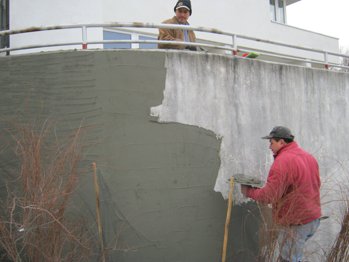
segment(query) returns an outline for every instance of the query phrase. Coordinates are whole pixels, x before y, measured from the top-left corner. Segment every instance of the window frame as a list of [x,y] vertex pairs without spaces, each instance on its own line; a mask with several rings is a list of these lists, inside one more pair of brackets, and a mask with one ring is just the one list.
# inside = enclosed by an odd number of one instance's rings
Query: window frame
[[[9,0],[0,0],[0,31],[9,30],[9,11],[10,7],[9,4]],[[10,39],[9,35],[5,35],[7,36],[1,36],[0,39],[0,48],[9,48],[10,46]]]
[[[269,0],[269,8],[272,22],[273,21],[279,23],[285,24],[287,23],[286,8],[286,0],[273,0]],[[282,3],[282,7],[280,7],[279,2],[281,1]],[[280,9],[282,13],[281,15],[280,13]],[[275,3],[272,3],[273,2]]]

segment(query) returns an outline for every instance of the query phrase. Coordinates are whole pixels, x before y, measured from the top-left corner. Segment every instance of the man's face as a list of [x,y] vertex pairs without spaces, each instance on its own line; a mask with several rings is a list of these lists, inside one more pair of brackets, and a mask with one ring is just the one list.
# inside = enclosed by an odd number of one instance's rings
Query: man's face
[[180,8],[175,10],[177,11],[175,12],[177,20],[179,21],[179,23],[183,24],[187,23],[187,21],[190,15],[189,10],[185,8]]
[[286,144],[283,139],[281,139],[278,141],[277,141],[274,139],[270,139],[270,144],[269,148],[270,148],[274,155],[276,155],[279,150]]

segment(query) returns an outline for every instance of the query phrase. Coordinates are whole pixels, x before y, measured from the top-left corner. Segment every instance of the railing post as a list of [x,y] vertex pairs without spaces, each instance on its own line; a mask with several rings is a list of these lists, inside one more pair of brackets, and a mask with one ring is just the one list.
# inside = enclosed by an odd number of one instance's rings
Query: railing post
[[[139,35],[135,34],[131,34],[131,40],[136,41],[140,40],[139,39]],[[131,43],[131,49],[139,49],[140,44],[138,43]]]
[[325,66],[326,69],[329,69],[328,58],[328,53],[326,52],[324,52],[324,56]]
[[82,26],[82,49],[87,49],[87,30],[86,26]]
[[237,54],[237,37],[235,33],[232,37],[233,45],[233,49],[234,49],[232,53],[233,53],[234,56],[238,55]]

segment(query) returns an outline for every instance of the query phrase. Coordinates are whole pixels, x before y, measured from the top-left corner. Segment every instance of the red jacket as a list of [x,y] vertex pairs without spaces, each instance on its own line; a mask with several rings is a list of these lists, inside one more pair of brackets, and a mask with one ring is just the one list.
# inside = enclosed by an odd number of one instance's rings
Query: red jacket
[[320,195],[320,180],[318,163],[314,157],[298,146],[296,142],[291,142],[279,150],[275,158],[274,162],[270,169],[266,185],[262,189],[248,188],[247,192],[247,196],[257,201],[265,203],[271,203],[273,208],[273,216],[275,223],[283,225],[294,225],[305,224],[321,216]]

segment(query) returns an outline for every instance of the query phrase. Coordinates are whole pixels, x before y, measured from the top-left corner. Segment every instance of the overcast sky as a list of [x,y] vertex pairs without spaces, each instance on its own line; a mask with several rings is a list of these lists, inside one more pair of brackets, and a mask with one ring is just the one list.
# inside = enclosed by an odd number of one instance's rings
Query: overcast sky
[[344,47],[349,51],[349,0],[303,0],[291,5],[287,9],[287,20],[288,24],[294,26],[305,29],[331,36],[338,37],[340,40],[340,46]]

